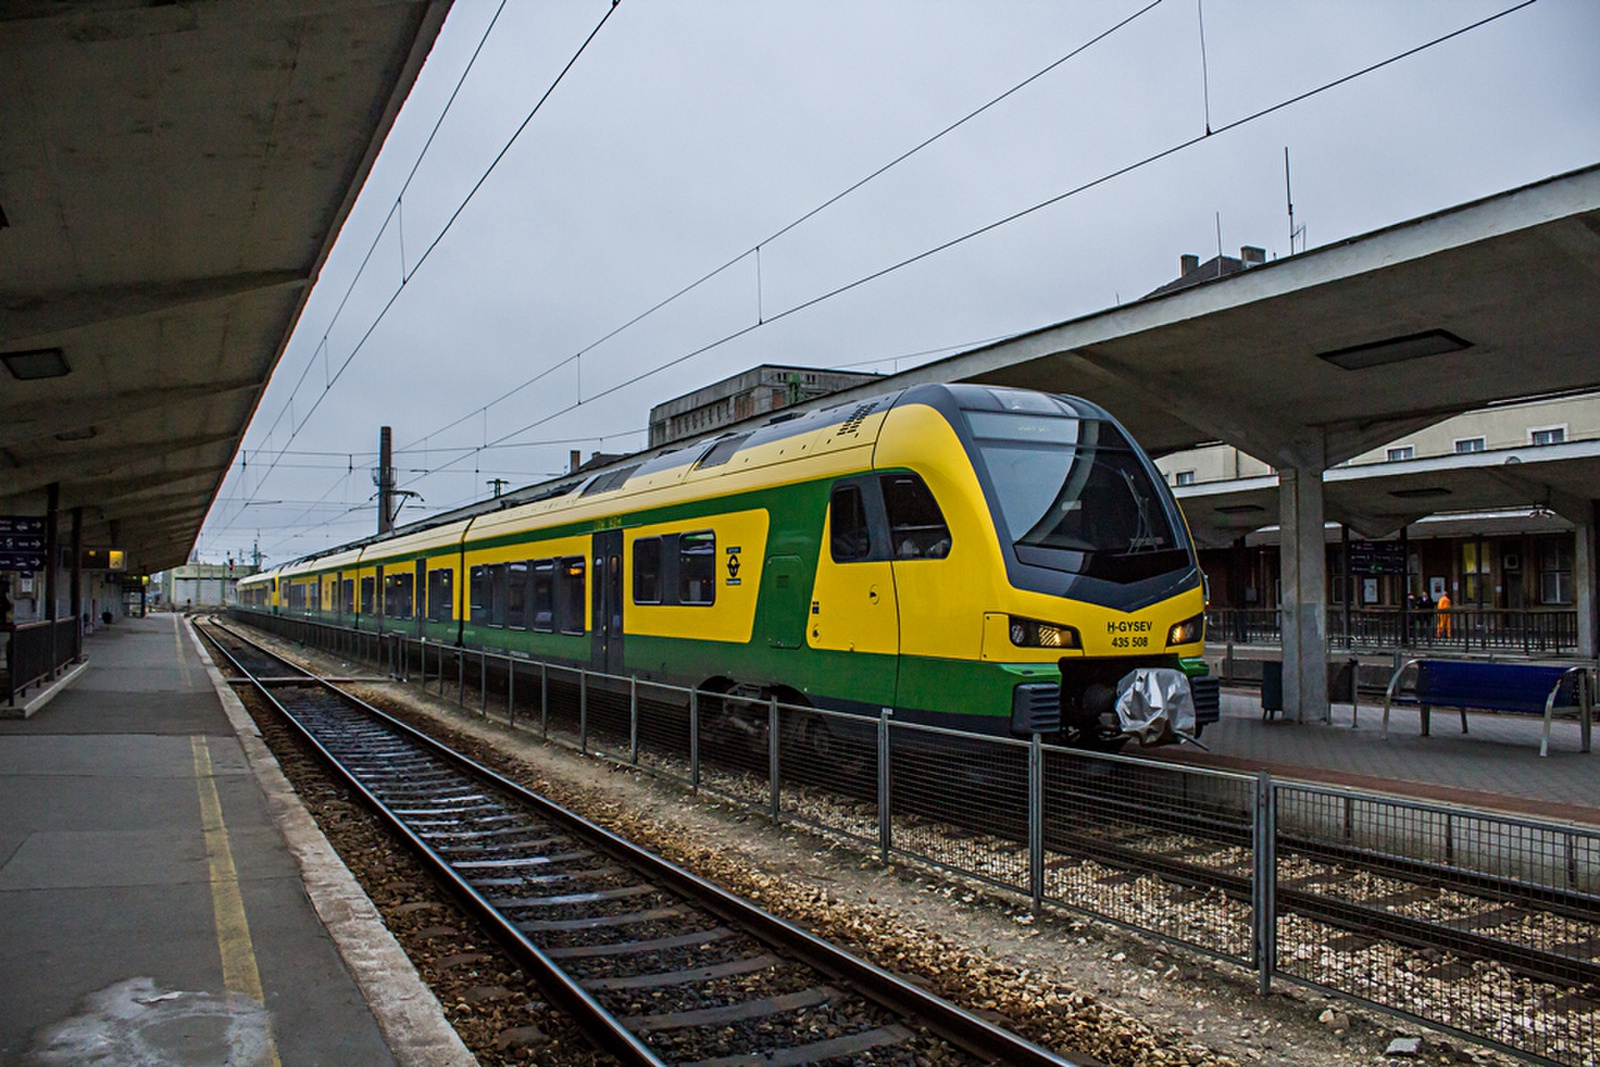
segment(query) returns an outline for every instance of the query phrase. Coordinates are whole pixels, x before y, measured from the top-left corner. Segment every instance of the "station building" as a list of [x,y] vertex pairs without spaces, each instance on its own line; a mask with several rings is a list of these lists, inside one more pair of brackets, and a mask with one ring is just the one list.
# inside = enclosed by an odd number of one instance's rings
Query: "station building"
[[715,429],[872,381],[879,375],[807,367],[765,364],[751,369],[652,407],[649,417],[649,447],[654,448],[682,439],[707,433]]

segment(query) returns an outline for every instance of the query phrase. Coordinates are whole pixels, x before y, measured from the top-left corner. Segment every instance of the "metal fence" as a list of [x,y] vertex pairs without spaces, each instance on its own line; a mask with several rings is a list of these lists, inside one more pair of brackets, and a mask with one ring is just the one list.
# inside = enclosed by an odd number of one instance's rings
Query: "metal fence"
[[243,614],[247,621],[293,640],[369,660],[481,714],[670,779],[891,860],[911,860],[1018,894],[1033,906],[1092,916],[1254,969],[1264,993],[1279,979],[1323,990],[1547,1064],[1589,1065],[1600,1045],[1600,830],[1333,788],[1054,747],[1030,740],[985,736],[678,687],[388,635],[382,638],[306,621]]
[[82,631],[78,617],[45,621],[17,625],[10,633],[6,649],[6,669],[5,698],[7,706],[15,706],[18,696],[25,695],[28,689],[57,677],[62,669],[81,655]]
[[[1353,609],[1346,614],[1338,604],[1328,604],[1328,640],[1330,647],[1383,650],[1410,649],[1459,652],[1498,651],[1549,654],[1572,652],[1577,649],[1577,612],[1572,609],[1481,609],[1473,607],[1447,610]],[[1207,613],[1207,639],[1214,643],[1281,645],[1281,612],[1275,609],[1212,608]]]

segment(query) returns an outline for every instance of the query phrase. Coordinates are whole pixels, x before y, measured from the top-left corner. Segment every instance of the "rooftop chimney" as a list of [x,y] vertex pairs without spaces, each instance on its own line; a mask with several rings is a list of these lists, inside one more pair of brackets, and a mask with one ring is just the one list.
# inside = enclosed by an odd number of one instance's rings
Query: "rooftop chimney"
[[1264,264],[1266,260],[1265,249],[1255,246],[1242,246],[1240,258],[1246,268]]
[[576,473],[581,465],[581,451],[577,449],[573,449],[569,451],[569,473]]
[[1180,276],[1186,276],[1198,269],[1199,263],[1199,259],[1198,255],[1192,254],[1184,254],[1180,256]]

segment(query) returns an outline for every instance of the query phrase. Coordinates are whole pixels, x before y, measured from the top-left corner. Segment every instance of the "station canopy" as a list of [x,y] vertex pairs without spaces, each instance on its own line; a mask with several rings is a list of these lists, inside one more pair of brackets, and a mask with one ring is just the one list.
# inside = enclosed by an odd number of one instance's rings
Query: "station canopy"
[[[935,362],[825,400],[827,405],[922,381],[970,381],[1076,394],[1099,403],[1123,421],[1147,450],[1158,455],[1221,441],[1279,468],[1326,471],[1327,516],[1376,537],[1435,511],[1545,504],[1579,522],[1583,504],[1595,497],[1600,465],[1580,448],[1393,464],[1379,475],[1368,468],[1328,469],[1394,439],[1463,412],[1502,402],[1600,389],[1600,166],[1593,166],[1190,287],[1052,326]],[[1199,487],[1179,494],[1202,541],[1216,543],[1278,520],[1277,479],[1222,490]]]
[[448,0],[224,0],[201,4],[19,0],[0,10],[0,298],[0,515],[42,515],[53,483],[62,509],[83,508],[85,543],[124,549],[130,571],[150,572],[184,562],[329,250],[446,14]]

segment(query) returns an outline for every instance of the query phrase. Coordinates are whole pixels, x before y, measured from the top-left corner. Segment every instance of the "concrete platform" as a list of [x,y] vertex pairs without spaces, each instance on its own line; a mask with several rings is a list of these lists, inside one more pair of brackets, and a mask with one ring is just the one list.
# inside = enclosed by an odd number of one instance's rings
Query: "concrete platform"
[[1452,709],[1434,709],[1430,736],[1421,736],[1418,709],[1396,707],[1391,714],[1387,741],[1379,737],[1383,704],[1334,705],[1331,723],[1296,723],[1279,716],[1264,722],[1256,690],[1223,690],[1221,721],[1206,728],[1201,738],[1211,751],[1204,753],[1188,745],[1136,752],[1147,757],[1243,771],[1266,770],[1277,776],[1322,782],[1520,814],[1600,825],[1600,743],[1592,753],[1581,753],[1580,725],[1571,718],[1553,721],[1549,757],[1538,756],[1543,717],[1468,712],[1468,734],[1460,733],[1460,716]]
[[88,639],[89,671],[31,719],[0,724],[0,1063],[365,1064],[472,1062],[434,1001],[294,796],[232,694],[226,691],[178,616],[123,620]]

